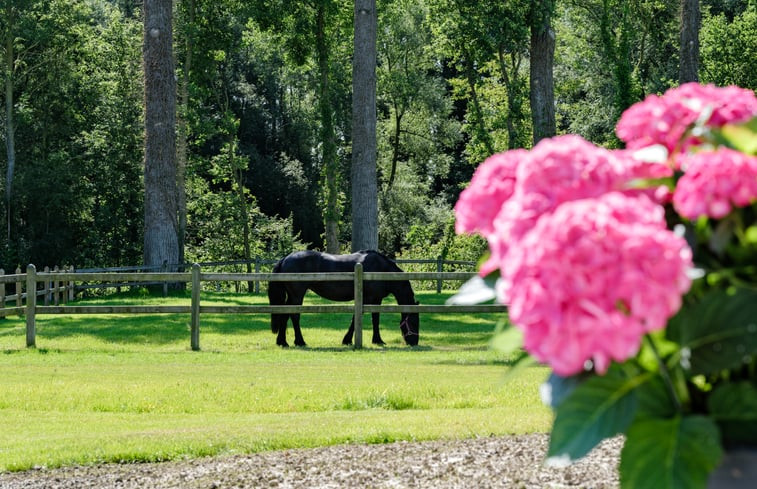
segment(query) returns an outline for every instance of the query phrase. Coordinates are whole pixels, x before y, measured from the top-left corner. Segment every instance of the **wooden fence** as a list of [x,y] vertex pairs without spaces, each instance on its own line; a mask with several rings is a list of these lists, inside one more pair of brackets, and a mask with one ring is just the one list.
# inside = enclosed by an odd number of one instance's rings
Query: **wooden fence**
[[[506,306],[492,304],[486,305],[365,305],[362,300],[363,283],[367,280],[468,280],[476,272],[402,272],[390,273],[364,272],[361,264],[356,265],[354,272],[336,273],[301,273],[297,274],[269,273],[234,273],[202,272],[200,265],[194,264],[189,272],[103,272],[37,271],[34,265],[29,265],[25,274],[18,273],[10,275],[0,276],[0,305],[5,306],[7,301],[15,300],[15,306],[0,308],[0,317],[17,314],[26,316],[26,347],[36,347],[36,316],[40,314],[158,314],[163,313],[190,314],[190,345],[192,350],[200,350],[200,318],[202,314],[250,314],[295,313],[351,313],[355,315],[355,348],[362,348],[362,329],[363,313],[397,313],[401,312],[434,313],[456,312],[473,313],[500,313],[506,311]],[[280,306],[259,305],[205,306],[201,304],[202,283],[218,281],[296,281],[300,280],[337,281],[353,281],[356,300],[351,304]],[[66,303],[72,298],[77,282],[132,283],[191,283],[191,303],[187,306],[87,306]],[[4,295],[6,283],[16,283],[16,294],[9,296]],[[43,297],[43,305],[38,304],[38,297]]]
[[[440,256],[431,259],[398,259],[393,261],[400,265],[409,265],[413,271],[418,271],[414,265],[419,265],[423,268],[431,268],[440,273],[451,268],[455,271],[475,271],[478,263],[474,261],[452,260],[447,260]],[[170,270],[187,270],[191,269],[192,264],[166,264],[151,266],[142,265],[102,268],[91,268],[75,269],[77,273],[141,272],[166,272]],[[204,268],[221,269],[248,268],[258,275],[275,263],[279,260],[256,257],[251,260],[243,260],[204,262],[199,265]],[[76,290],[80,290],[137,285],[126,283],[90,283],[82,282],[76,284]],[[250,292],[260,293],[260,280],[248,281]],[[427,280],[435,283],[437,293],[441,293],[444,280],[440,278],[432,278]]]

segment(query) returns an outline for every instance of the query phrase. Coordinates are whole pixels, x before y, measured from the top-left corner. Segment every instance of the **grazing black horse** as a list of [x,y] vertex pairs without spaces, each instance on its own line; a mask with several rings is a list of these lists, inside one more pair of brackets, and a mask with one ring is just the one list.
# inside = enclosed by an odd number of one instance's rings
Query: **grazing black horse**
[[[345,255],[334,255],[313,251],[303,251],[290,254],[275,265],[273,273],[282,273],[352,272],[357,263],[362,263],[364,272],[398,272],[402,271],[394,262],[376,251],[362,251]],[[354,284],[350,281],[270,281],[268,289],[269,301],[271,305],[301,305],[308,289],[327,299],[337,301],[354,301]],[[392,294],[399,305],[417,304],[409,281],[364,281],[363,304],[380,305],[385,297]],[[272,332],[277,335],[277,345],[287,348],[286,333],[288,320],[291,316],[295,337],[295,346],[305,346],[299,322],[300,314],[272,314]],[[413,346],[418,345],[419,335],[419,313],[401,313],[400,329],[406,344]],[[372,343],[381,345],[385,344],[381,338],[379,330],[379,313],[372,313],[373,334]],[[354,316],[342,343],[346,345],[352,344],[354,329]]]

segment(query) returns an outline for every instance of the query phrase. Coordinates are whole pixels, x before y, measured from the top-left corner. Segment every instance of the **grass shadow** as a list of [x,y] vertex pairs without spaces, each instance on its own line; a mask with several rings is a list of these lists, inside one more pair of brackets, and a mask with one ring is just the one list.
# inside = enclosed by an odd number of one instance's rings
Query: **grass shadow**
[[[190,340],[190,314],[151,314],[70,315],[40,315],[37,319],[37,332],[40,339],[68,341],[62,347],[66,349],[79,337],[90,337],[97,341],[115,345],[135,345],[146,344],[162,346],[175,344],[185,349]],[[421,315],[420,329],[421,343],[414,351],[455,348],[486,348],[499,318],[491,314],[430,313]],[[276,343],[271,331],[270,314],[203,314],[200,319],[200,335],[239,336],[239,341],[250,341],[263,346]],[[300,320],[306,343],[311,337],[326,338],[335,346],[318,346],[312,351],[341,351],[348,348],[341,345],[341,338],[350,326],[351,313],[328,314],[303,313]],[[126,291],[106,296],[85,298],[73,303],[79,305],[125,306],[134,305],[189,305],[191,297],[190,291],[173,291],[167,297],[150,295],[142,291]],[[243,294],[203,291],[201,301],[204,305],[221,304],[236,305],[269,304],[266,294]],[[388,348],[407,349],[399,334],[400,313],[381,314],[380,327]],[[0,338],[19,336],[23,341],[24,319],[14,318],[0,322]],[[421,304],[443,304],[452,293],[437,294],[433,291],[420,291],[415,295]],[[370,315],[366,314],[363,321],[364,346],[374,347],[370,342],[372,327]],[[332,304],[310,292],[306,297],[305,304]],[[287,325],[288,339],[293,339],[291,322]],[[384,304],[396,304],[395,298],[389,297]]]

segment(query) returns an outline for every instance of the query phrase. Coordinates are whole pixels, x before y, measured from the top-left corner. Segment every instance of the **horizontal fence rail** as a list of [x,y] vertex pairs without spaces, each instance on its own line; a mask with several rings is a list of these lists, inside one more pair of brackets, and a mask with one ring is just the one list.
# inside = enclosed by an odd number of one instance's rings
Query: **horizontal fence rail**
[[[506,311],[506,307],[498,304],[476,305],[375,305],[363,304],[363,286],[365,281],[383,280],[388,281],[415,280],[466,280],[474,276],[476,272],[363,272],[361,264],[356,265],[354,272],[324,273],[202,273],[200,265],[194,264],[189,272],[137,272],[133,271],[107,272],[36,271],[35,265],[29,265],[25,274],[0,275],[0,317],[11,315],[26,315],[26,347],[36,347],[36,315],[43,314],[187,314],[191,316],[191,332],[190,345],[192,350],[200,350],[199,334],[201,314],[353,313],[355,317],[355,348],[362,348],[362,315],[368,313],[500,313]],[[215,281],[243,282],[300,281],[348,281],[353,283],[355,298],[352,304],[312,305],[236,305],[230,306],[202,305],[200,297],[203,283]],[[137,284],[174,283],[191,284],[191,304],[187,306],[167,306],[161,305],[139,306],[91,306],[65,303],[76,287],[77,281],[116,283],[128,282]],[[16,283],[16,294],[6,297],[4,288],[7,283]],[[44,298],[44,304],[37,305],[39,296]],[[15,301],[15,307],[7,305],[11,299]],[[26,293],[22,291],[24,284]]]
[[[188,263],[174,264],[165,263],[161,265],[145,265],[102,268],[84,268],[74,270],[78,274],[117,272],[134,272],[153,273],[165,272],[169,270],[178,270],[183,271],[190,270],[193,264]],[[400,265],[435,265],[435,271],[441,273],[447,268],[475,270],[478,262],[462,260],[446,260],[441,256],[430,259],[401,259],[391,260]],[[243,266],[260,274],[264,267],[268,267],[275,264],[279,260],[256,257],[254,259],[246,260],[218,261],[198,263],[203,268],[221,268],[228,267],[237,268]],[[82,290],[142,285],[164,285],[164,293],[167,293],[167,282],[139,282],[119,281],[90,283],[85,279],[75,285],[76,290]],[[250,292],[260,293],[260,281],[253,278],[241,281],[233,277],[229,279],[227,274],[220,274],[213,280],[219,282],[233,282],[239,284],[246,281],[250,286]],[[441,293],[444,280],[440,278],[429,278],[428,280],[435,281],[437,293]],[[234,276],[238,272],[230,272]]]

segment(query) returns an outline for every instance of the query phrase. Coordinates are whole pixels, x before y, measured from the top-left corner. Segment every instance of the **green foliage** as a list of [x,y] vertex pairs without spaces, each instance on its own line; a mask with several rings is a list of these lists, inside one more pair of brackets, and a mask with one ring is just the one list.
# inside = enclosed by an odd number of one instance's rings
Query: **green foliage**
[[[567,0],[563,2],[467,2],[459,0],[387,0],[378,3],[378,160],[381,195],[380,249],[392,255],[429,257],[437,252],[468,256],[481,246],[447,232],[451,208],[475,167],[493,152],[531,143],[527,80],[529,29],[541,13],[554,9],[553,26],[557,43],[555,71],[558,132],[576,132],[599,144],[615,146],[614,123],[616,112],[645,94],[661,92],[677,78],[678,1],[674,0]],[[193,257],[236,258],[246,237],[272,234],[257,226],[292,227],[289,240],[300,239],[296,246],[322,247],[326,213],[344,223],[350,210],[352,4],[325,0],[315,2],[214,0],[188,0],[177,3],[174,28],[178,81],[187,83],[188,105],[179,114],[187,122],[188,186],[192,226],[187,247]],[[10,237],[0,235],[0,266],[9,269],[26,262],[96,266],[138,264],[143,241],[141,17],[135,2],[98,0],[8,2],[13,14],[0,16],[0,32],[10,34],[13,51],[16,162]],[[703,1],[701,80],[756,88],[752,66],[756,22],[755,2]],[[317,54],[318,12],[324,13],[324,52]],[[333,164],[332,199],[325,190],[325,162]],[[340,242],[350,242],[350,228],[341,226]],[[326,73],[329,95],[319,95],[324,81],[317,73]],[[251,249],[268,249],[266,237]],[[204,243],[215,242],[208,251],[200,251]]]
[[[139,24],[126,19],[106,2],[54,2],[26,3],[27,10],[17,9],[13,25],[5,26],[14,31],[19,43],[15,109],[16,122],[15,141],[17,161],[12,214],[11,241],[2,245],[18,263],[97,265],[133,263],[141,256],[141,192],[139,182],[141,171],[141,93],[139,61]],[[4,261],[5,269],[16,264]]]
[[641,420],[634,423],[627,432],[627,440],[622,451],[620,468],[621,478],[621,487],[637,489],[680,489],[698,487],[705,487],[710,472],[718,465],[722,452],[718,442],[718,429],[711,419],[700,416],[678,416],[671,419],[659,419]]
[[686,363],[692,374],[715,374],[728,369],[737,369],[757,355],[757,325],[754,320],[757,309],[757,292],[750,289],[738,288],[729,291],[714,290],[707,293],[698,303],[684,309],[671,320],[666,332],[669,339],[674,341],[687,351]]
[[703,16],[700,38],[701,52],[701,78],[703,82],[709,82],[721,86],[733,84],[753,90],[757,89],[757,77],[752,60],[757,57],[757,3],[753,2],[748,2],[745,10],[729,19],[725,13],[716,14],[711,11]]
[[578,384],[556,406],[556,417],[552,428],[548,456],[571,461],[583,457],[602,440],[625,432],[633,418],[638,401],[634,389],[640,382],[619,368],[612,368],[603,376],[594,376]]
[[206,262],[242,259],[244,255],[243,242],[241,238],[229,240],[229,236],[241,236],[241,230],[246,219],[251,230],[250,243],[251,256],[278,259],[293,251],[304,248],[293,228],[292,217],[280,218],[263,214],[253,200],[246,205],[247,214],[242,218],[239,214],[238,195],[231,191],[210,191],[207,181],[200,178],[192,178],[188,185],[189,217],[188,221],[187,260],[191,262]]
[[723,384],[715,388],[708,400],[708,408],[720,428],[723,438],[734,444],[747,444],[757,438],[757,387],[748,381],[744,381],[728,384]]
[[660,93],[671,86],[678,76],[678,2],[670,0],[635,0],[630,2],[610,0],[572,0],[558,3],[557,37],[558,41],[555,57],[555,71],[558,132],[577,133],[598,144],[616,147],[619,143],[614,134],[614,125],[623,110],[649,93]]

